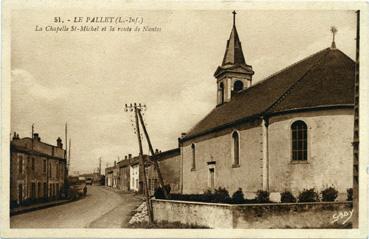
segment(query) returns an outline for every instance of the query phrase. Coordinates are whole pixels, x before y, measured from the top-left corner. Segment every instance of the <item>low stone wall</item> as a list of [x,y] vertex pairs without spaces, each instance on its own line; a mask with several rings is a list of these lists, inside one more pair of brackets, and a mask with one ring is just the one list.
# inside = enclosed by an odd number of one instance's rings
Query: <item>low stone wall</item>
[[167,200],[152,199],[153,213],[155,222],[168,222],[172,223],[179,222],[182,224],[191,225],[198,227],[221,228],[239,228],[260,229],[283,228],[345,228],[349,227],[351,220],[352,206],[352,202],[329,202],[307,203],[285,203],[251,204],[236,205],[209,203],[194,202]]

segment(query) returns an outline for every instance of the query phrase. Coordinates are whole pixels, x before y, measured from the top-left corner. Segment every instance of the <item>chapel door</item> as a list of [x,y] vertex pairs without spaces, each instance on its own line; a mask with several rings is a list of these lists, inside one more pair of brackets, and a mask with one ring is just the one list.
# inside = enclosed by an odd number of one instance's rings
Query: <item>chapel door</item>
[[19,184],[18,189],[18,199],[20,206],[22,204],[23,194],[23,188],[22,184]]
[[214,168],[210,168],[209,171],[209,175],[210,185],[209,185],[211,190],[214,190],[215,180],[215,175]]

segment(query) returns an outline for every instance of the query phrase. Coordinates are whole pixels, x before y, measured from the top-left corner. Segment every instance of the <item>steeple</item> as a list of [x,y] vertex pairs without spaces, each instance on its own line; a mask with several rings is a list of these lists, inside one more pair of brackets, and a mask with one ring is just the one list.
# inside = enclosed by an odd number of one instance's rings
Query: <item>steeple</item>
[[245,61],[241,45],[236,27],[235,20],[236,13],[237,12],[233,11],[233,25],[231,33],[228,41],[227,42],[226,51],[223,59],[222,66],[229,64],[246,64]]
[[217,78],[218,94],[217,104],[220,105],[231,100],[232,94],[237,93],[245,89],[251,85],[252,76],[254,73],[251,66],[246,64],[245,58],[242,49],[241,43],[236,27],[236,11],[233,11],[233,24],[230,36],[226,46],[226,50],[223,59],[222,64],[219,66],[214,74],[214,77]]

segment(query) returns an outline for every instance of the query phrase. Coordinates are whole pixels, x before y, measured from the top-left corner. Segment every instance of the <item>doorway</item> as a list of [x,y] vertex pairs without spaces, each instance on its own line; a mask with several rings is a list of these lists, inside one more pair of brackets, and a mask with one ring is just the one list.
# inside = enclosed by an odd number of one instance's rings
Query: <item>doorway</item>
[[18,200],[20,206],[22,204],[23,194],[23,186],[24,185],[20,184],[18,186]]
[[209,168],[209,186],[212,191],[214,190],[215,184],[215,169],[213,168]]

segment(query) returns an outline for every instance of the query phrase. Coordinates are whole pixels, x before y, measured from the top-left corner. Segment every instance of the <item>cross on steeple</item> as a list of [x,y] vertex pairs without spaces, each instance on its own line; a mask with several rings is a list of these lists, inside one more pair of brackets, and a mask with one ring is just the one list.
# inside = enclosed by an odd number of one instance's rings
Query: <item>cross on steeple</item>
[[335,39],[335,35],[337,32],[338,31],[336,27],[334,26],[332,26],[330,30],[332,33],[332,37],[333,37],[332,41],[331,48],[335,49],[336,48]]
[[235,10],[231,13],[233,14],[233,26],[235,26],[235,20],[236,14],[237,14]]

